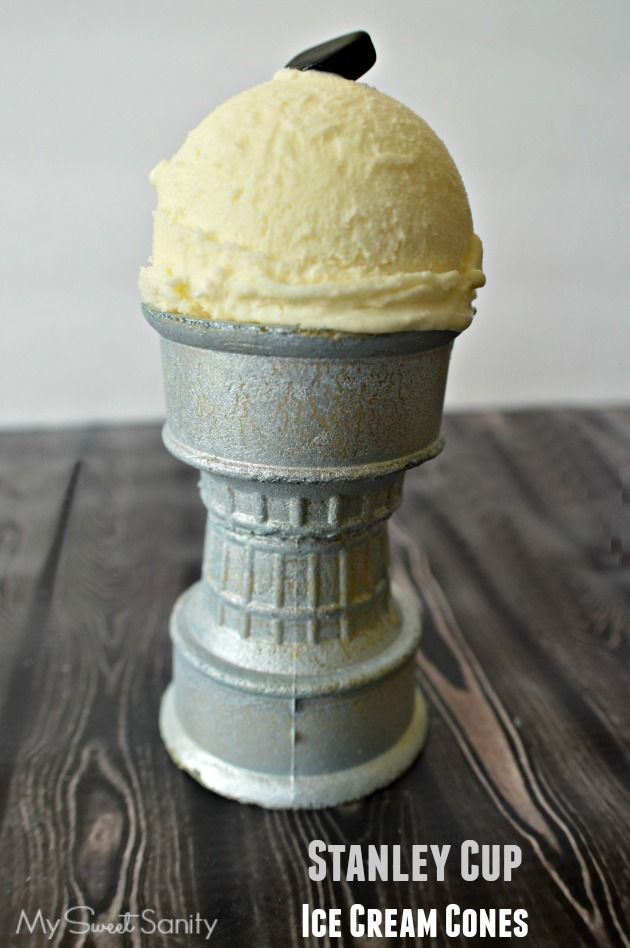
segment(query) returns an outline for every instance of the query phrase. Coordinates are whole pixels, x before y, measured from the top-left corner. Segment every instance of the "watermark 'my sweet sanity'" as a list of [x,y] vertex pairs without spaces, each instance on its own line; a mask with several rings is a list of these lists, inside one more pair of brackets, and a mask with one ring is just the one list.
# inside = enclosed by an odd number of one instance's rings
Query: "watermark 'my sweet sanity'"
[[205,935],[205,941],[210,939],[218,922],[217,918],[210,920],[198,913],[176,918],[161,918],[154,909],[148,908],[137,914],[126,912],[111,919],[98,918],[95,909],[85,905],[70,906],[62,915],[55,917],[46,916],[41,909],[30,915],[24,910],[21,911],[15,931],[16,935],[30,936],[36,933],[43,934],[51,941],[62,930],[68,934],[79,935],[105,935],[132,933],[200,936]]

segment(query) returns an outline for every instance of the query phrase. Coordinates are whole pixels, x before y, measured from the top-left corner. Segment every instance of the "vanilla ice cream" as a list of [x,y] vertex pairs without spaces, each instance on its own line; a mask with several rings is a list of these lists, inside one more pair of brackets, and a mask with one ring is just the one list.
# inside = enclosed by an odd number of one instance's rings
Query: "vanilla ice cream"
[[421,118],[399,102],[364,84],[324,72],[282,69],[273,79],[237,95],[215,110],[192,131],[172,160],[160,162],[150,175],[157,192],[152,260],[139,276],[143,300],[159,310],[197,318],[362,333],[439,329],[463,330],[471,321],[475,289],[483,285],[481,242],[475,234],[463,182],[444,144]]

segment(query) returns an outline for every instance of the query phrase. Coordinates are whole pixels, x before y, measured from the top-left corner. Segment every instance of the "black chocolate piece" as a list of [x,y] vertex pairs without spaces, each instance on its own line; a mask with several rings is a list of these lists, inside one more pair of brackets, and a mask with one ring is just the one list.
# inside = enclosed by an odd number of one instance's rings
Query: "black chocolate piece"
[[301,52],[287,63],[287,68],[293,68],[301,70],[315,70],[333,73],[354,81],[367,72],[374,64],[376,60],[376,52],[369,34],[364,31],[358,31],[331,39],[316,46]]

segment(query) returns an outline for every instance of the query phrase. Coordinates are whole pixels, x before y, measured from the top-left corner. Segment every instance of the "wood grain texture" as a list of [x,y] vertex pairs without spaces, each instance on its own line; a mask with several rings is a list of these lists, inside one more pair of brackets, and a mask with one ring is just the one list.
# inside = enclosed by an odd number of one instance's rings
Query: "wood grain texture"
[[[471,414],[446,417],[444,455],[407,476],[404,505],[391,526],[394,572],[425,612],[418,676],[432,708],[428,747],[411,771],[390,788],[356,804],[318,812],[276,813],[231,803],[203,790],[170,763],[157,735],[157,705],[171,673],[167,621],[174,599],[199,573],[204,520],[194,473],[166,455],[155,426],[0,435],[0,837],[1,867],[0,946],[215,946],[355,945],[347,932],[342,939],[302,939],[299,926],[301,904],[346,907],[355,902],[375,907],[511,906],[529,910],[530,935],[515,942],[540,948],[630,946],[630,708],[628,672],[630,600],[628,485],[630,477],[630,411]],[[464,883],[454,871],[441,883],[314,883],[307,877],[307,844],[314,837],[337,843],[460,843],[465,839],[522,845],[525,862],[511,883]],[[81,939],[61,930],[52,939],[14,934],[20,911],[56,916],[77,903],[93,906],[101,919],[149,908],[165,919],[200,912],[219,921],[211,939],[138,934]],[[440,936],[432,945],[489,944]]]

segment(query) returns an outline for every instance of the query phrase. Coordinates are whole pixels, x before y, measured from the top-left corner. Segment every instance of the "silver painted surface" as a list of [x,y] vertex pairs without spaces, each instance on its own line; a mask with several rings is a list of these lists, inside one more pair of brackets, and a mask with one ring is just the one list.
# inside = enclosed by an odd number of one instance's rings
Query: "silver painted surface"
[[435,455],[441,448],[439,433],[452,333],[397,333],[380,337],[295,331],[188,319],[143,308],[147,319],[161,335],[167,410],[164,441],[176,456],[201,470],[201,495],[208,512],[201,580],[179,598],[171,619],[175,676],[163,702],[160,729],[172,759],[206,786],[235,799],[278,807],[326,806],[358,798],[391,781],[408,767],[424,742],[427,710],[414,682],[413,655],[420,636],[420,619],[403,594],[390,585],[387,520],[400,503],[405,469]]

